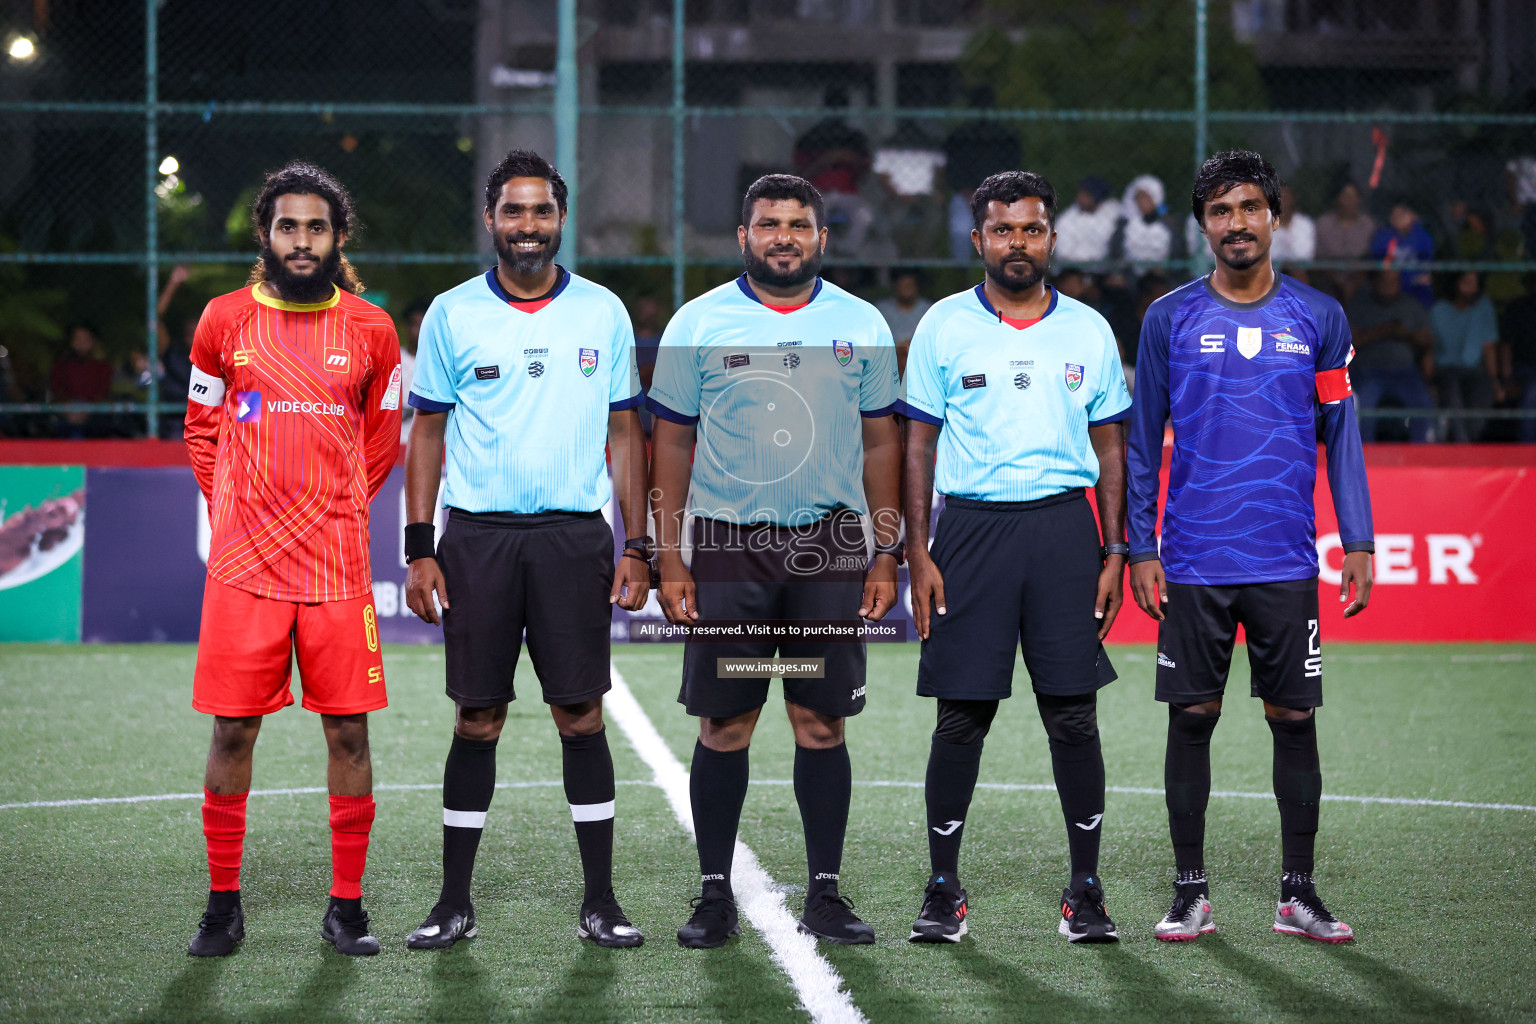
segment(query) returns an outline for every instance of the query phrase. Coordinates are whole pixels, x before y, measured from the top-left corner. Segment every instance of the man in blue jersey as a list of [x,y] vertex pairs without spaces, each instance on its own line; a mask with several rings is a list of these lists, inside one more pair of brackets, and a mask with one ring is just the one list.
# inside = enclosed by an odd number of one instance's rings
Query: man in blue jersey
[[[495,167],[486,183],[484,221],[499,255],[496,267],[435,298],[424,317],[410,402],[416,411],[407,455],[405,553],[408,562],[407,601],[413,613],[444,630],[448,693],[458,713],[444,774],[443,883],[439,900],[424,923],[407,937],[411,948],[443,948],[477,933],[470,893],[471,871],[496,782],[495,750],[507,713],[523,637],[561,739],[565,785],[586,886],[576,934],[604,946],[639,946],[643,936],[625,917],[611,889],[615,783],[602,715],[602,696],[610,687],[608,655],[611,604],[637,610],[647,598],[652,540],[646,535],[645,450],[637,409],[641,400],[630,320],[616,295],[556,265],[568,190],[559,173],[536,153],[513,150]],[[612,531],[601,512],[612,499],[627,533],[623,556],[614,567]],[[435,544],[434,522],[446,441],[448,527]],[[605,466],[605,443],[612,462],[612,485]]]
[[[894,415],[899,383],[892,333],[875,307],[818,277],[827,234],[822,196],[807,180],[789,175],[768,175],[751,185],[744,198],[738,237],[746,268],[744,275],[686,304],[671,319],[662,338],[647,405],[654,414],[651,492],[658,518],[661,603],[670,622],[690,627],[679,700],[701,723],[692,762],[691,797],[701,872],[701,894],[677,939],[685,947],[716,948],[740,931],[731,880],[732,854],[748,782],[748,745],[768,694],[775,653],[808,675],[783,677],[786,707],[795,737],[794,789],[803,822],[809,881],[800,930],[835,943],[870,943],[875,936],[838,889],[852,784],[844,721],[865,704],[865,657],[859,619],[879,620],[895,604],[899,545],[900,437]],[[693,517],[691,567],[683,562],[684,513]],[[867,554],[863,513],[874,528],[873,558]]]
[[[1132,592],[1138,606],[1160,623],[1155,695],[1170,706],[1164,781],[1177,874],[1175,902],[1154,933],[1164,941],[1191,941],[1214,929],[1203,855],[1205,813],[1211,786],[1209,744],[1219,716],[1238,624],[1245,628],[1254,696],[1261,698],[1273,741],[1273,782],[1281,820],[1282,874],[1274,931],[1330,942],[1350,941],[1352,929],[1329,913],[1316,893],[1312,877],[1321,785],[1314,710],[1322,704],[1314,492],[1319,434],[1327,450],[1327,471],[1345,553],[1340,594],[1346,619],[1365,609],[1369,597],[1374,541],[1368,488],[1348,371],[1352,350],[1349,326],[1337,301],[1274,270],[1270,257],[1272,231],[1281,211],[1280,185],[1273,169],[1257,152],[1228,150],[1203,163],[1192,191],[1193,212],[1216,259],[1215,271],[1164,296],[1150,307],[1142,326],[1129,450],[1129,517]],[[1174,442],[1160,547],[1156,525],[1165,422],[1172,420]]]
[[[961,839],[986,737],[1001,700],[1011,696],[1016,650],[1021,648],[1047,736],[1069,842],[1071,877],[1061,901],[1058,931],[1072,942],[1114,942],[1118,931],[1106,912],[1098,862],[1106,780],[1096,720],[1096,691],[1117,677],[1101,645],[1120,607],[1124,558],[1124,427],[1131,402],[1112,330],[1100,314],[1044,283],[1055,240],[1056,195],[1049,181],[1031,172],[1009,171],[987,178],[972,196],[973,241],[986,266],[984,282],[933,305],[912,338],[905,375],[906,450],[904,504],[911,561],[912,609],[922,644],[917,690],[938,700],[925,788],[931,873],[921,911],[909,938],[915,942],[958,942],[967,932],[968,902],[957,875]],[[930,550],[928,540],[933,487],[946,499]],[[1094,487],[1104,544],[1084,491]]]

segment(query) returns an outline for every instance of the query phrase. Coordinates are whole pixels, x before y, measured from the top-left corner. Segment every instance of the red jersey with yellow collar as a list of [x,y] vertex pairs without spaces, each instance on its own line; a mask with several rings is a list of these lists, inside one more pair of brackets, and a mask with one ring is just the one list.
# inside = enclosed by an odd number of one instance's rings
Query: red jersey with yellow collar
[[208,303],[195,333],[185,437],[195,473],[209,507],[212,531],[207,568],[212,579],[266,598],[304,603],[350,600],[372,592],[368,542],[369,504],[393,466],[399,447],[401,383],[399,342],[390,317],[381,309],[337,287],[329,300],[308,304],[289,303],[263,294],[259,285],[221,296]]

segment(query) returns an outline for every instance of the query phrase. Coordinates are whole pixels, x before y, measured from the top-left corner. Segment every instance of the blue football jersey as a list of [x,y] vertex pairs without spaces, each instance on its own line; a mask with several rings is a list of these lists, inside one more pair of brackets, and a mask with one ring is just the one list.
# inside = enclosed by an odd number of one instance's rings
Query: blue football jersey
[[1361,444],[1347,369],[1353,351],[1349,326],[1335,299],[1280,274],[1273,290],[1260,301],[1239,304],[1218,296],[1208,278],[1198,278],[1154,302],[1142,325],[1128,452],[1128,520],[1132,563],[1158,556],[1157,507],[1165,421],[1173,424],[1173,448],[1160,554],[1167,580],[1185,584],[1232,585],[1305,579],[1318,575],[1314,500],[1319,432],[1327,452],[1327,470],[1345,552],[1374,549],[1371,510]]

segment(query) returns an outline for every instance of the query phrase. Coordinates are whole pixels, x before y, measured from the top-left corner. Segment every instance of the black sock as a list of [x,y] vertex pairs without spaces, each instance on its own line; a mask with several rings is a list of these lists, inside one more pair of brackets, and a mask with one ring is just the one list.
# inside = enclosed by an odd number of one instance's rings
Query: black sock
[[837,888],[851,800],[851,762],[845,743],[831,748],[809,748],[797,745],[793,770],[794,790],[801,815],[806,847],[809,879],[807,898],[827,888]]
[[1211,787],[1210,756],[1210,738],[1221,715],[1193,713],[1171,705],[1165,764],[1165,786],[1171,836],[1178,872],[1204,870],[1203,849],[1206,811]]
[[1319,819],[1319,807],[1322,785],[1314,715],[1301,720],[1266,719],[1273,735],[1273,783],[1281,820],[1282,848],[1282,870],[1287,873],[1300,873],[1310,877],[1314,864],[1314,848]]
[[496,777],[496,740],[485,741],[466,739],[454,734],[444,771],[443,798],[444,803],[443,856],[444,876],[440,902],[461,909],[470,907],[470,884],[475,857],[494,792]]
[[614,766],[604,729],[593,734],[582,736],[562,736],[564,788],[571,810],[584,876],[584,903],[600,898],[611,890],[615,801]]
[[735,751],[715,751],[697,741],[691,766],[690,793],[699,857],[702,887],[732,895],[731,868],[739,821],[747,790],[749,775],[748,747]]
[[983,738],[964,744],[950,742],[935,735],[932,740],[925,784],[927,828],[931,870],[935,878],[957,886],[958,862],[964,824],[975,789],[984,743]]
[[1077,888],[1097,873],[1105,798],[1105,774],[1100,739],[1096,734],[1087,742],[1068,744],[1052,739],[1050,743],[1054,779],[1067,827],[1073,887]]

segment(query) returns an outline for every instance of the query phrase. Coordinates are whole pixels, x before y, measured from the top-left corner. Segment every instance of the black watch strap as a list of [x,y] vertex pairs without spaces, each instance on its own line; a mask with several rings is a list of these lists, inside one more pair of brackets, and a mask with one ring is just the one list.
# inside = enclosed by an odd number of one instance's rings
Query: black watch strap
[[1105,544],[1101,550],[1101,557],[1106,557],[1110,555],[1116,554],[1128,557],[1130,553],[1130,547],[1128,543],[1115,543]]
[[894,556],[898,566],[906,563],[906,546],[904,541],[899,540],[893,544],[885,545],[876,541],[872,554],[876,556],[884,554]]
[[638,552],[643,560],[649,561],[655,557],[655,547],[653,538],[648,535],[625,539],[624,548],[626,552],[632,550]]

